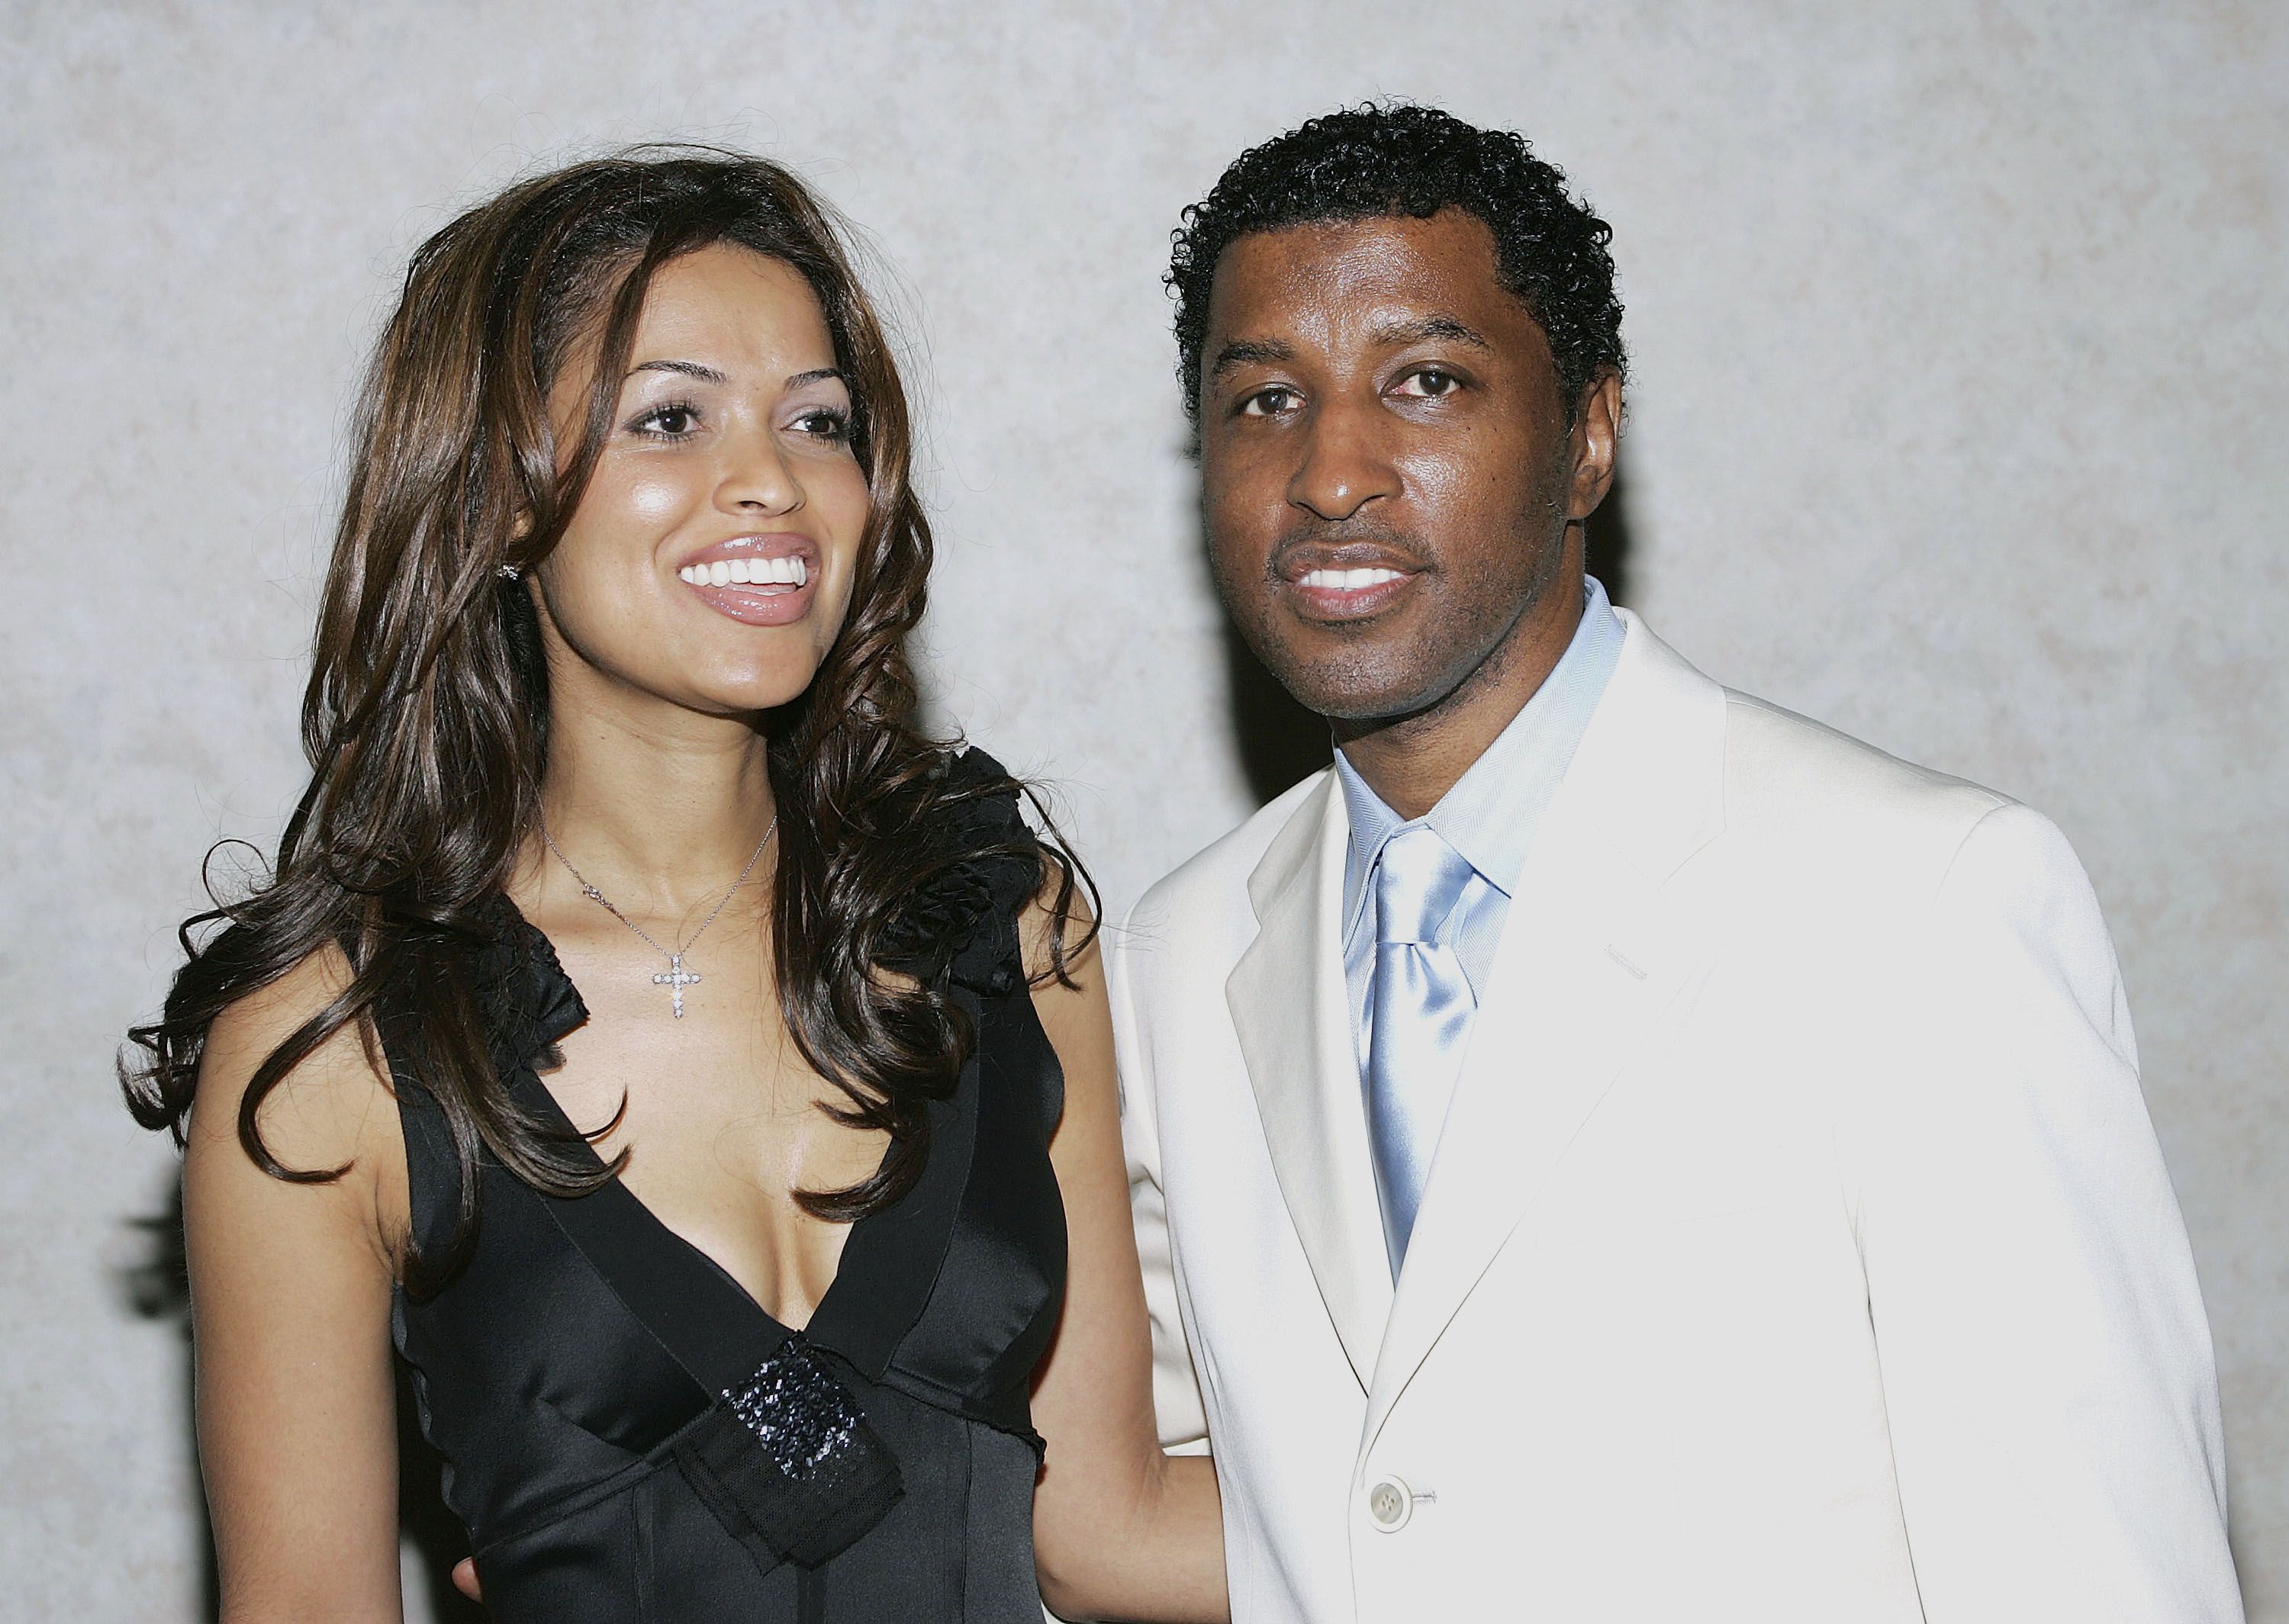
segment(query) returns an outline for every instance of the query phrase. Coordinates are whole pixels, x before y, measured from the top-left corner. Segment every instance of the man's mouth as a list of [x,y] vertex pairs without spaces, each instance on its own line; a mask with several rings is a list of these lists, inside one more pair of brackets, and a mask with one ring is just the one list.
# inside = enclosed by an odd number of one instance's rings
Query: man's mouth
[[1406,572],[1386,568],[1375,567],[1353,569],[1317,569],[1305,572],[1297,584],[1304,587],[1327,591],[1358,591],[1405,578]]
[[1305,569],[1284,570],[1276,577],[1282,593],[1303,619],[1323,622],[1357,621],[1384,613],[1412,593],[1423,571],[1418,568],[1403,568],[1391,561],[1360,562],[1337,559]]

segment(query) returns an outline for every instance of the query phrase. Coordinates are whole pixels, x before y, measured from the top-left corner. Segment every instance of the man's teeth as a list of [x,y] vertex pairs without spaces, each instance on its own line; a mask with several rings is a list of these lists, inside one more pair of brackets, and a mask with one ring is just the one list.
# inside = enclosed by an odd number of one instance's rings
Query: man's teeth
[[807,584],[809,574],[807,561],[796,556],[741,557],[685,567],[679,571],[680,578],[691,585],[722,586],[729,585],[782,585],[800,586]]
[[1351,569],[1313,569],[1302,577],[1301,585],[1306,587],[1328,590],[1356,591],[1403,578],[1403,571],[1382,568],[1362,568]]

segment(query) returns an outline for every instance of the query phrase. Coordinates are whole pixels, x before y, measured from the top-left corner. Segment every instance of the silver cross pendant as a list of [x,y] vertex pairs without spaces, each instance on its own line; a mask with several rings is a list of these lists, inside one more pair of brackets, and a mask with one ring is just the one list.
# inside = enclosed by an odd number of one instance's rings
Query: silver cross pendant
[[656,974],[651,978],[655,983],[668,986],[672,992],[674,1017],[681,1020],[684,1015],[683,990],[686,986],[698,983],[702,978],[698,973],[684,971],[682,965],[683,955],[680,951],[670,954],[671,967],[669,972]]

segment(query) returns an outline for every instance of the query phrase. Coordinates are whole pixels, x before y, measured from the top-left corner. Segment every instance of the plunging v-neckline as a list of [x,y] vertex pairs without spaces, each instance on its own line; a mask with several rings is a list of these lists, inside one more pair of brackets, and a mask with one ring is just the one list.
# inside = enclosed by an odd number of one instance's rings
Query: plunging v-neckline
[[[802,1325],[791,1325],[774,1314],[722,1261],[665,1221],[618,1174],[586,1198],[607,1198],[629,1207],[640,1226],[702,1264],[757,1316],[782,1333],[803,1334],[810,1341],[822,1340],[818,1329],[849,1274],[848,1262],[866,1225],[879,1214],[870,1212],[849,1224],[832,1278]],[[575,1155],[598,1172],[607,1166],[590,1139],[577,1127],[553,1093],[536,1073],[528,1072],[533,1082],[533,1103],[541,1106],[550,1127],[566,1135]]]
[[[868,1213],[851,1222],[836,1261],[833,1275],[802,1325],[789,1325],[777,1316],[721,1261],[696,1241],[674,1229],[618,1176],[614,1176],[586,1199],[602,1199],[626,1208],[636,1226],[702,1267],[750,1312],[780,1334],[801,1334],[810,1341],[836,1347],[841,1343],[834,1314],[849,1294],[843,1289],[855,1250],[863,1256],[862,1240],[878,1219],[895,1207]],[[513,1093],[528,1093],[516,1084],[529,1081],[528,1108],[536,1111],[546,1126],[562,1135],[574,1156],[599,1173],[607,1166],[590,1138],[579,1129],[533,1066],[527,1064],[509,1083]],[[552,1043],[587,1023],[586,1006],[546,932],[525,917],[511,898],[503,897],[517,925],[530,935],[545,971],[562,979],[578,1005],[581,1018],[552,1037]]]
[[[831,1281],[800,1333],[841,1355],[877,1380],[929,1302],[967,1197],[978,1128],[978,1056],[990,1018],[976,992],[957,982],[948,992],[977,1025],[981,1036],[954,1088],[927,1102],[928,1149],[921,1175],[900,1198],[852,1222]],[[599,1215],[622,1214],[619,1224],[582,1224],[593,1239],[601,1229],[615,1231],[610,1247],[622,1267],[640,1270],[653,1267],[675,1277],[674,1284],[650,1283],[641,1293],[656,1315],[721,1316],[722,1334],[733,1340],[740,1325],[776,1341],[794,1333],[707,1251],[670,1227],[617,1176],[576,1201],[603,1204]],[[535,1064],[551,1046],[587,1021],[587,1010],[547,936],[502,896],[508,916],[525,943],[533,1025],[518,1054],[501,1056],[506,1085],[539,1122],[565,1135],[576,1156],[599,1171],[606,1165],[538,1076]]]

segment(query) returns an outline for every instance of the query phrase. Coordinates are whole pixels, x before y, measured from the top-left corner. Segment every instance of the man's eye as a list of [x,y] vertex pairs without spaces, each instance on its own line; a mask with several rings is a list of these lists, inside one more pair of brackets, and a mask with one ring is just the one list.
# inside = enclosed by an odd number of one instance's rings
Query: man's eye
[[1280,414],[1291,409],[1295,401],[1295,392],[1286,387],[1275,386],[1256,391],[1240,402],[1239,415],[1269,416]]
[[1437,367],[1424,367],[1414,370],[1400,380],[1400,393],[1424,398],[1439,398],[1458,388],[1461,380],[1455,375]]

